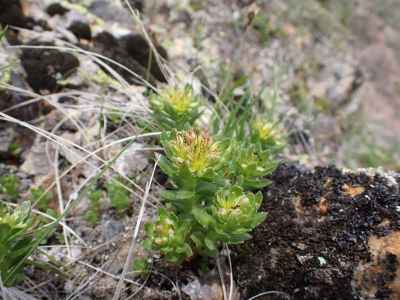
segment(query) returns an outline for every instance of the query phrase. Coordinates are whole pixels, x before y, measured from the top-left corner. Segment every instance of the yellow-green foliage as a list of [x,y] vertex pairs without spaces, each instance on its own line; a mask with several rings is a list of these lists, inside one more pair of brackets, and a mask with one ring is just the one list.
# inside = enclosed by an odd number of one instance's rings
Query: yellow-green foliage
[[39,233],[34,233],[30,207],[29,203],[25,202],[19,207],[13,211],[3,207],[0,207],[0,277],[4,286],[12,286],[21,281],[23,277],[23,269],[27,258],[38,245],[35,239],[38,237]]
[[5,175],[0,177],[0,193],[4,194],[13,200],[16,200],[19,196],[19,190],[20,182],[18,178],[14,175]]
[[[85,215],[85,219],[94,226],[99,220],[99,219],[101,212],[101,200],[103,195],[103,191],[101,189],[97,189],[93,187],[89,189],[88,194],[89,204],[89,208]],[[110,195],[110,197],[114,197],[116,196]]]
[[195,96],[192,88],[187,86],[183,89],[178,89],[170,87],[161,90],[157,93],[150,96],[150,104],[153,114],[153,118],[157,126],[164,130],[178,129],[179,130],[190,128],[201,114],[199,109],[201,104],[199,97]]
[[190,130],[185,132],[179,132],[168,136],[166,135],[162,138],[169,139],[174,135],[174,138],[165,143],[166,151],[168,151],[173,163],[181,168],[186,168],[193,174],[197,176],[203,176],[209,169],[213,169],[217,164],[220,158],[220,150],[217,143],[213,142],[212,138],[206,132],[197,132],[194,130]]
[[216,255],[223,243],[232,244],[241,243],[250,237],[250,232],[265,219],[266,214],[258,211],[262,201],[261,192],[255,194],[251,191],[267,186],[268,182],[264,177],[273,171],[276,165],[275,157],[283,145],[280,132],[276,126],[260,118],[252,118],[250,109],[242,112],[243,117],[239,120],[234,115],[240,111],[235,109],[229,113],[226,123],[216,126],[218,134],[212,137],[205,129],[193,127],[194,119],[190,118],[191,112],[198,117],[201,110],[200,103],[192,97],[191,90],[187,88],[183,90],[171,90],[151,100],[155,123],[168,117],[168,121],[161,127],[165,129],[160,140],[166,154],[159,159],[159,166],[176,188],[162,191],[162,196],[165,201],[165,208],[160,209],[156,220],[145,225],[147,237],[144,244],[147,249],[157,251],[167,260],[174,263],[179,263],[197,254],[211,256]]
[[[123,186],[121,182],[121,178],[118,178],[111,181],[106,184],[107,194],[111,203],[112,207],[116,209],[120,213],[124,211],[128,208],[131,201],[130,198],[130,194],[128,190]],[[97,194],[95,198],[97,202],[97,199],[98,195]]]

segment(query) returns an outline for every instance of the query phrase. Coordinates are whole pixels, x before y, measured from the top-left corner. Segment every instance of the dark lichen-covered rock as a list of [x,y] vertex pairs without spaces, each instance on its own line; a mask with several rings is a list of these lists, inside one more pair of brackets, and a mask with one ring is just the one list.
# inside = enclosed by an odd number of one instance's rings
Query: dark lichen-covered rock
[[[138,34],[129,34],[124,36],[120,39],[120,43],[130,56],[142,65],[143,67],[148,68],[150,65],[150,71],[153,76],[158,80],[164,82],[166,81],[165,77],[159,65],[156,60],[156,58],[147,40],[142,35]],[[168,59],[167,51],[163,47],[159,45],[155,44],[156,52],[164,59]]]
[[[293,165],[282,164],[271,178],[273,184],[264,191],[265,197],[262,209],[268,213],[268,219],[254,231],[252,239],[243,244],[233,247],[232,257],[235,277],[245,299],[266,291],[281,291],[295,299],[399,299],[400,295],[399,281],[400,277],[400,197],[398,183],[394,179],[380,175],[371,175],[364,173],[345,173],[333,167],[317,168],[312,171]],[[282,295],[272,294],[261,299],[284,299]]]
[[[40,106],[38,101],[29,104],[23,103],[31,99],[28,95],[19,92],[14,90],[0,87],[0,111],[6,113],[10,116],[18,119],[24,121],[31,121],[39,116],[40,110]],[[10,84],[18,89],[25,90],[30,90],[24,79],[19,73],[9,70],[7,78],[2,81],[0,77],[0,82],[6,84]],[[12,125],[7,122],[3,122],[9,125]],[[0,120],[0,124],[4,123]]]
[[[55,49],[45,49],[23,48],[21,56],[21,63],[27,74],[27,81],[34,90],[38,92],[42,91],[55,92],[60,88],[56,80],[65,78],[79,67],[79,60],[73,55],[69,53],[59,51]],[[55,46],[51,43],[44,43],[36,41],[32,41],[27,45],[34,46],[39,46],[47,47]]]
[[[22,3],[18,0],[0,0],[0,25],[4,27],[7,26],[14,26],[23,28],[32,29],[36,25],[44,25],[42,24],[37,24],[37,22],[31,18],[25,16]],[[8,32],[6,35],[8,39]],[[9,31],[15,31],[10,29]]]
[[26,19],[23,12],[21,4],[19,0],[0,0],[0,24],[3,26],[10,25],[14,26],[25,27],[26,21]]
[[90,26],[88,23],[80,21],[76,21],[72,23],[68,28],[78,39],[82,39],[91,40],[92,36],[92,34]]
[[[124,66],[135,73],[139,76],[154,84],[156,80],[165,82],[166,80],[161,71],[159,66],[151,52],[148,44],[143,37],[137,39],[137,35],[129,35],[120,39],[115,38],[112,34],[106,31],[103,31],[94,37],[94,51],[107,57]],[[131,83],[142,84],[142,81],[125,69],[107,61],[104,61]],[[158,49],[162,49],[162,55],[166,57],[166,51],[161,47]],[[134,36],[135,42],[132,41],[128,36]]]
[[[50,28],[46,20],[40,19],[35,19],[29,16],[26,16],[24,12],[24,5],[27,3],[16,0],[0,0],[0,27],[11,26],[19,27],[27,29],[33,29],[36,27],[40,27],[45,30],[49,30]],[[15,28],[9,27],[5,34],[5,36],[9,44],[14,45],[21,45],[18,35],[19,30]]]
[[[126,80],[131,83],[140,84],[141,80],[139,79],[130,72],[131,71],[135,73],[142,78],[146,78],[148,82],[154,83],[155,81],[154,77],[139,63],[128,55],[124,49],[120,45],[117,39],[110,33],[105,30],[94,37],[94,47],[93,51],[102,55],[115,62],[115,63],[105,60],[103,61],[108,65]],[[108,70],[104,66],[100,66],[104,69],[104,71],[108,73]],[[124,66],[125,68],[118,65],[117,64]]]
[[[264,190],[264,200],[261,209],[269,214],[266,221],[255,229],[250,240],[238,245],[230,246],[234,280],[240,292],[240,299],[247,299],[259,295],[256,299],[352,299],[356,300],[369,299],[383,299],[398,300],[400,296],[400,194],[399,190],[400,176],[368,172],[345,172],[334,167],[318,167],[312,170],[297,164],[281,164],[270,178],[272,184]],[[186,285],[189,277],[203,277],[204,273],[199,271],[204,263],[199,261],[197,256],[179,268],[164,265],[156,260],[155,268],[182,286]],[[172,287],[166,280],[156,275],[152,275],[147,282],[148,287],[158,291],[170,292]],[[213,260],[208,260],[209,268],[214,268]],[[159,299],[171,299],[166,296]]]
[[51,3],[46,9],[47,14],[48,14],[51,16],[60,15],[64,15],[69,12],[69,9],[66,8],[62,5],[60,3],[54,2],[55,3]]

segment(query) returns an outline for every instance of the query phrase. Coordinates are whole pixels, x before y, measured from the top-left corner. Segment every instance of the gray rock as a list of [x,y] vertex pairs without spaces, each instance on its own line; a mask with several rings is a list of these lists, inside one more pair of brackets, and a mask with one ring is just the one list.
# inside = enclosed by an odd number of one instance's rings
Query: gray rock
[[104,239],[104,240],[108,241],[115,238],[117,236],[124,231],[125,227],[125,225],[121,222],[116,220],[110,219],[102,223],[103,230],[102,231]]

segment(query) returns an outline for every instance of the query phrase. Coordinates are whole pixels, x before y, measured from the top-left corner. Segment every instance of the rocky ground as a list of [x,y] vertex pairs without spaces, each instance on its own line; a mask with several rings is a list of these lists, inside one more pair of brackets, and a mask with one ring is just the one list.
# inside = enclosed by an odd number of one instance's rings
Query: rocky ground
[[[30,281],[20,288],[38,299],[111,299],[128,252],[131,232],[136,221],[144,186],[150,175],[154,150],[137,151],[153,144],[151,138],[138,139],[116,161],[112,171],[105,172],[98,185],[102,185],[116,173],[135,178],[130,207],[126,215],[120,216],[106,200],[102,204],[100,221],[94,227],[82,218],[89,205],[88,196],[76,197],[84,186],[96,176],[107,160],[117,157],[125,144],[115,142],[139,133],[139,121],[146,116],[146,89],[170,81],[141,30],[144,26],[159,55],[176,78],[202,85],[204,94],[213,100],[206,88],[219,92],[228,86],[239,96],[248,84],[276,119],[280,120],[288,133],[288,142],[283,159],[294,163],[282,163],[271,177],[272,185],[263,191],[265,200],[262,208],[270,217],[255,231],[253,239],[246,243],[223,251],[217,262],[191,261],[179,269],[156,261],[148,279],[130,276],[124,284],[124,297],[135,299],[223,299],[222,274],[227,290],[232,282],[232,299],[249,299],[258,295],[258,299],[400,299],[400,211],[399,176],[387,170],[400,171],[400,141],[397,133],[400,126],[400,40],[397,35],[400,17],[396,2],[308,0],[304,1],[213,1],[130,1],[131,5],[143,13],[140,24],[120,1],[96,1],[0,0],[0,24],[10,26],[0,50],[0,111],[8,114],[0,119],[0,175],[15,174],[21,180],[20,193],[25,199],[30,186],[44,186],[54,192],[49,207],[62,211],[71,200],[74,204],[65,221],[76,236],[61,227],[50,241],[46,253],[55,257],[62,272],[53,277],[49,271],[28,270]],[[165,177],[158,170],[146,218],[153,214]],[[342,168],[382,167],[386,170],[348,171]],[[86,154],[104,146],[98,154],[82,159]],[[137,246],[135,254],[142,257],[144,251]],[[64,176],[59,176],[71,166],[75,166]],[[231,262],[233,279],[228,276]],[[330,164],[336,167],[315,167]]]

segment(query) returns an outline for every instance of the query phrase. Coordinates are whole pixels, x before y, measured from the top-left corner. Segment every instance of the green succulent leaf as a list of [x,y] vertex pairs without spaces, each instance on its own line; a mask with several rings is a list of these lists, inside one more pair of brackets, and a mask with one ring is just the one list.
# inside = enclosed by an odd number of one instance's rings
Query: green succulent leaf
[[19,196],[19,190],[20,182],[16,175],[6,175],[0,177],[0,193],[3,193],[7,195],[12,200],[16,200]]
[[174,201],[185,200],[194,198],[196,194],[194,192],[190,191],[180,190],[174,191],[166,190],[168,191],[163,191],[161,192],[161,196],[165,199],[170,201]]
[[217,246],[215,245],[214,241],[206,237],[204,240],[205,245],[208,249],[208,250],[212,251],[216,251],[217,250]]
[[31,208],[29,202],[24,202],[12,211],[4,208],[0,208],[0,277],[4,286],[9,287],[13,286],[19,282],[23,277],[23,270],[26,265],[26,261],[30,255],[39,245],[40,240],[44,237],[45,231],[41,230],[35,230],[31,215]]
[[205,228],[207,228],[212,224],[214,220],[211,215],[208,214],[204,209],[195,207],[192,210],[192,212],[193,216],[198,223]]
[[0,28],[0,41],[1,41],[3,37],[4,37],[7,30],[7,26],[3,29]]
[[160,168],[164,173],[170,177],[174,178],[177,174],[175,170],[168,159],[166,157],[162,156],[161,156],[159,160],[158,164]]
[[270,183],[268,180],[264,179],[244,179],[243,182],[243,187],[250,190],[259,189],[266,187]]

